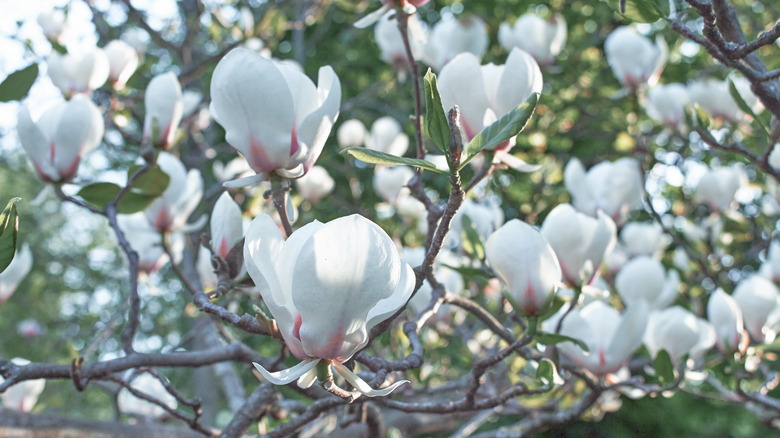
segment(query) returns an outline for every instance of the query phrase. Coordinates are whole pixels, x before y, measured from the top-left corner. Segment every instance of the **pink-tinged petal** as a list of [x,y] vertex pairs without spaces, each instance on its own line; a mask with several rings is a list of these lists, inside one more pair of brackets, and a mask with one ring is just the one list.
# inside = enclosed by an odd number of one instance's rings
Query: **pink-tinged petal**
[[332,365],[337,373],[341,375],[346,380],[359,391],[363,394],[369,397],[373,397],[386,396],[393,392],[397,388],[405,383],[410,382],[407,380],[402,380],[382,389],[372,389],[367,383],[341,363],[336,362],[332,362]]
[[318,87],[312,99],[317,105],[309,113],[301,113],[298,105],[296,105],[296,111],[299,116],[305,116],[298,126],[296,139],[300,146],[299,151],[293,155],[293,162],[303,164],[306,172],[314,165],[321,152],[338,115],[341,101],[341,86],[338,77],[330,66],[325,66],[320,68],[318,76]]
[[476,56],[470,53],[461,53],[443,67],[438,80],[438,87],[441,95],[443,107],[446,114],[455,105],[459,106],[462,118],[475,134],[483,129],[482,123],[485,112],[489,106],[488,96],[486,94],[480,62]]
[[254,366],[261,375],[267,380],[275,385],[286,385],[300,378],[316,367],[319,362],[319,359],[308,359],[310,360],[305,360],[290,368],[277,372],[270,372],[268,371],[258,363],[253,362]]
[[266,172],[272,169],[290,167],[290,134],[295,121],[295,109],[293,97],[284,76],[274,62],[244,48],[237,48],[228,53],[218,64],[212,77],[211,92],[212,97],[211,112],[216,121],[225,128],[227,142],[245,156],[256,172]]

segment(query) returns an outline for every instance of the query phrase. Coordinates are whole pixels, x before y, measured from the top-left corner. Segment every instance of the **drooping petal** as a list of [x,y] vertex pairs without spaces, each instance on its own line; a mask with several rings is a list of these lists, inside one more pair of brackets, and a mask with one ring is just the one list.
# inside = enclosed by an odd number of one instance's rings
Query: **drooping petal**
[[252,362],[254,366],[263,377],[270,382],[276,385],[286,385],[295,381],[316,367],[319,362],[319,359],[307,359],[292,367],[278,372],[270,372],[256,362]]
[[363,380],[356,374],[354,373],[342,364],[334,361],[332,364],[337,373],[338,373],[359,391],[363,394],[369,397],[376,397],[389,395],[391,393],[397,388],[405,383],[410,382],[407,380],[398,381],[388,387],[381,389],[373,389]]

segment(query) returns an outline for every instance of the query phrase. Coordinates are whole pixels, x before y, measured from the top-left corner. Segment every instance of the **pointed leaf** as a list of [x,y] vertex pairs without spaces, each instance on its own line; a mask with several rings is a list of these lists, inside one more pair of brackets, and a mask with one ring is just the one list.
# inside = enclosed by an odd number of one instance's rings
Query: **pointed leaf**
[[438,148],[446,154],[449,150],[450,136],[449,125],[447,117],[444,111],[440,95],[439,95],[436,75],[429,69],[424,78],[426,106],[425,123],[428,134]]
[[38,65],[34,63],[24,68],[16,71],[7,76],[0,84],[0,102],[7,102],[16,100],[20,100],[26,96],[38,75]]
[[429,170],[444,175],[448,175],[448,172],[438,169],[433,163],[420,159],[401,157],[370,149],[363,147],[352,147],[341,150],[341,153],[347,153],[360,160],[372,164],[395,165],[406,165],[420,168],[425,170]]
[[16,196],[8,202],[0,217],[0,272],[4,271],[12,261],[15,255],[18,230],[18,214],[15,204],[22,199]]
[[657,354],[653,362],[653,367],[659,380],[664,383],[670,383],[674,381],[674,367],[669,354],[667,351],[662,349]]
[[461,169],[482,150],[491,148],[519,134],[525,127],[536,107],[540,96],[538,93],[533,93],[527,100],[505,115],[478,133],[469,143],[467,147],[467,159],[460,165],[459,170]]
[[757,121],[767,134],[771,136],[771,131],[763,121],[757,116],[753,110],[744,100],[737,89],[733,81],[729,78],[729,92],[731,96],[737,104],[740,109],[747,114]]
[[589,350],[588,346],[581,340],[564,335],[552,333],[543,332],[539,332],[534,338],[537,342],[541,344],[546,346],[553,345],[564,342],[571,342],[575,344],[581,348],[584,352],[588,352]]

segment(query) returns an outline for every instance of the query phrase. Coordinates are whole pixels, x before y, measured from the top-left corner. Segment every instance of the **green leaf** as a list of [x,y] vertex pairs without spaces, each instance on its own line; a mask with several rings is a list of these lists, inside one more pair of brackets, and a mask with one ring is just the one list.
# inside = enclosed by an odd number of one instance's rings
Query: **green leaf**
[[744,100],[740,94],[733,81],[729,78],[729,91],[732,98],[741,110],[752,117],[753,119],[757,121],[767,134],[771,136],[771,132],[767,125],[759,118],[748,104]]
[[466,253],[480,260],[485,260],[485,250],[484,245],[470,218],[465,214],[460,217],[461,223],[461,246]]
[[538,93],[533,93],[527,100],[489,126],[480,131],[469,143],[466,149],[467,153],[467,159],[462,162],[458,170],[462,169],[468,162],[484,149],[489,149],[519,134],[525,127],[536,107],[540,96]]
[[660,381],[664,383],[670,383],[675,380],[674,371],[674,367],[669,354],[666,350],[662,349],[657,354],[653,362],[653,367]]
[[553,386],[557,372],[555,365],[551,360],[547,358],[543,358],[538,362],[538,366],[536,372],[536,379],[541,381],[544,385]]
[[[162,194],[168,186],[170,182],[170,176],[157,166],[155,166],[143,174],[134,181],[130,190],[135,193],[149,195],[154,195],[158,196]],[[140,169],[144,166],[140,165],[131,165],[128,171],[128,180]]]
[[18,214],[15,204],[22,198],[16,197],[9,200],[0,217],[0,272],[4,271],[12,261],[15,255],[17,241],[18,227]]
[[449,175],[449,172],[437,168],[433,163],[420,159],[401,157],[370,149],[363,147],[352,147],[343,149],[340,153],[347,153],[360,160],[372,164],[395,165],[406,165],[421,168],[425,170],[429,170],[444,175]]
[[436,146],[447,155],[449,150],[450,138],[449,123],[442,104],[441,98],[438,91],[436,75],[429,69],[424,78],[426,106],[425,123],[428,134]]
[[16,71],[7,76],[0,85],[0,102],[6,102],[20,100],[26,96],[38,75],[38,65],[34,63],[24,68]]
[[625,9],[621,10],[618,0],[609,1],[617,12],[625,18],[635,22],[644,23],[652,23],[668,16],[670,12],[668,0],[627,0],[625,3]]
[[546,346],[553,345],[564,342],[571,342],[575,344],[581,348],[585,352],[589,352],[588,346],[581,340],[564,335],[552,333],[542,332],[538,332],[534,339],[539,343]]

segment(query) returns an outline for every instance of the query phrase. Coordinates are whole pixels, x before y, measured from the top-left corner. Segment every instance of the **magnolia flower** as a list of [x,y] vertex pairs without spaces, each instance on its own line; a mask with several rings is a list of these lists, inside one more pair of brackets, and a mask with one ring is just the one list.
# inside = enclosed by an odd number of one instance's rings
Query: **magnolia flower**
[[[374,36],[381,53],[380,58],[385,62],[392,66],[402,77],[408,66],[406,51],[404,44],[403,39],[399,30],[394,10],[383,15],[378,21],[374,29]],[[427,29],[415,14],[408,18],[407,34],[413,57],[416,60],[421,60],[425,54],[424,50],[428,35]]]
[[31,270],[33,261],[31,251],[26,243],[22,245],[21,250],[17,251],[12,261],[0,274],[0,304],[2,304],[12,296],[18,286]]
[[325,168],[321,166],[314,166],[304,176],[295,180],[296,187],[298,191],[304,199],[311,203],[316,203],[325,196],[331,193],[335,187],[335,182]]
[[541,233],[529,225],[517,219],[513,219],[505,224],[490,236],[485,245],[486,255],[490,264],[509,289],[505,295],[517,313],[528,316],[539,316],[548,310],[555,296],[555,292],[560,281],[562,273],[556,254]]
[[243,222],[241,208],[232,198],[227,192],[223,192],[218,199],[214,206],[210,220],[211,246],[215,254],[226,260],[229,252],[243,237]]
[[374,170],[373,186],[376,193],[385,201],[393,204],[398,197],[402,190],[414,176],[414,171],[407,166],[394,166],[390,167],[384,166],[376,166]]
[[559,344],[559,350],[575,363],[586,368],[591,372],[599,376],[615,372],[623,366],[641,343],[647,326],[648,314],[645,304],[641,302],[627,309],[622,315],[615,309],[602,301],[597,300],[583,307],[574,309],[562,323],[560,333],[583,341],[588,347],[589,352],[584,352],[580,347],[570,341]]
[[679,275],[676,270],[670,270],[667,274],[660,262],[647,256],[639,256],[624,265],[615,278],[615,286],[623,302],[629,307],[633,306],[640,300],[645,302],[650,310],[660,310],[671,304],[677,296],[680,282]]
[[39,13],[37,17],[37,22],[42,29],[44,34],[48,40],[53,41],[61,42],[68,32],[70,25],[68,18],[62,10],[58,9],[49,9]]
[[[145,400],[138,398],[125,388],[122,388],[119,392],[117,398],[118,409],[125,414],[134,415],[144,417],[159,417],[165,414],[166,410],[162,407]],[[130,384],[133,389],[140,392],[151,396],[162,402],[165,405],[172,409],[176,409],[178,404],[176,398],[166,390],[164,385],[155,377],[147,373],[143,373],[134,378]]]
[[296,178],[302,176],[313,166],[321,151],[338,114],[341,97],[341,87],[337,76],[330,66],[320,68],[317,88],[304,74],[288,66],[265,58],[247,49],[235,48],[219,61],[211,80],[212,103],[210,108],[215,120],[225,128],[227,142],[241,153],[259,175],[250,184],[265,178],[261,175],[272,171],[286,178]]
[[622,245],[626,252],[632,256],[644,255],[659,258],[664,250],[670,242],[670,238],[665,233],[661,225],[655,222],[629,222],[624,225],[620,233],[620,240]]
[[155,145],[159,145],[165,149],[172,145],[177,128],[181,120],[183,111],[182,94],[181,86],[175,74],[169,72],[164,74],[156,76],[150,81],[144,94],[145,109],[144,132],[144,139],[151,139]]
[[729,210],[733,204],[736,193],[745,183],[746,178],[742,170],[733,166],[728,167],[714,167],[710,169],[702,176],[697,185],[695,191],[695,196],[699,201],[708,204],[713,210],[721,212]]
[[678,306],[674,306],[667,309],[650,314],[644,338],[644,343],[653,358],[662,350],[667,350],[673,363],[677,363],[682,357],[686,355],[695,360],[714,345],[716,341],[715,329],[709,322]]
[[647,92],[646,109],[649,116],[661,122],[668,127],[672,129],[678,129],[685,124],[685,116],[686,108],[689,104],[688,92],[686,86],[680,83],[672,83],[668,84],[655,86]]
[[408,148],[409,144],[409,140],[407,135],[403,133],[401,125],[392,117],[386,116],[378,119],[372,124],[370,134],[365,137],[365,146],[368,148],[393,155],[400,156],[404,155]]
[[545,219],[541,228],[541,232],[547,240],[557,255],[562,269],[564,281],[569,285],[577,285],[590,284],[597,276],[599,269],[605,257],[613,248],[617,239],[615,222],[599,210],[597,219],[578,212],[570,204],[561,204],[554,208]]
[[59,88],[65,96],[71,96],[78,93],[90,94],[93,90],[98,88],[104,84],[108,78],[110,69],[109,60],[104,51],[98,47],[80,54],[70,53],[64,55],[54,52],[47,60],[48,69],[47,71],[55,86]]
[[743,322],[742,313],[739,306],[733,297],[726,294],[722,289],[718,288],[710,297],[707,308],[707,312],[710,323],[714,326],[717,337],[717,345],[719,349],[725,353],[733,353],[739,351],[744,351],[748,340],[743,328]]
[[66,182],[75,177],[82,156],[99,145],[104,133],[104,121],[98,108],[86,96],[78,95],[66,102],[61,102],[44,112],[38,120],[34,122],[26,105],[22,105],[19,110],[17,129],[22,145],[42,180],[49,182]]
[[[691,101],[697,104],[712,117],[722,119],[731,122],[738,122],[744,119],[746,115],[739,107],[731,96],[729,83],[728,80],[719,80],[711,78],[707,78],[702,80],[692,82],[688,86],[688,93]],[[740,95],[747,104],[755,111],[759,111],[762,107],[759,100],[752,92],[750,88],[750,84],[744,77],[734,77],[732,80]]]
[[139,62],[139,58],[138,54],[133,47],[121,40],[113,40],[106,45],[104,49],[109,61],[110,68],[108,77],[113,83],[114,88],[119,89],[123,88],[138,66]]
[[605,41],[604,50],[609,64],[615,76],[623,87],[633,89],[646,85],[655,85],[664,67],[668,54],[668,46],[659,34],[655,44],[647,38],[637,33],[633,28],[624,26],[612,32]]
[[351,119],[342,123],[337,132],[337,140],[341,148],[362,146],[367,135],[367,130],[361,121],[356,119]]
[[481,59],[488,47],[488,37],[486,25],[482,19],[473,15],[467,15],[457,19],[450,15],[446,15],[435,25],[424,48],[425,52],[424,59],[434,70],[438,71],[458,54],[468,52]]
[[572,158],[567,165],[564,172],[564,184],[571,195],[573,204],[579,210],[594,217],[600,209],[618,223],[623,223],[627,218],[628,212],[641,206],[643,191],[642,174],[638,162],[632,158],[622,158],[612,162],[602,162],[594,166],[586,173],[582,163],[576,158]]
[[161,196],[153,201],[144,211],[149,222],[158,232],[165,233],[175,231],[185,231],[200,228],[200,224],[187,225],[187,221],[190,215],[199,204],[203,193],[203,180],[199,170],[193,169],[187,170],[182,162],[174,156],[166,152],[160,152],[157,162],[162,171],[169,175],[170,181],[168,186]]
[[[27,412],[31,411],[37,401],[45,386],[45,379],[37,379],[33,380],[26,380],[15,384],[6,389],[3,393],[0,393],[0,398],[4,408],[23,412]],[[22,358],[14,358],[10,361],[17,366],[25,366],[31,363],[30,361]],[[0,375],[0,384],[4,383],[4,378]]]
[[271,373],[258,364],[253,364],[264,377],[276,385],[285,385],[297,379],[300,387],[308,387],[315,382],[318,366],[331,366],[361,393],[370,396],[385,396],[406,381],[401,381],[381,390],[373,389],[343,364],[367,344],[370,330],[405,305],[414,288],[415,276],[411,267],[401,261],[393,241],[380,227],[361,216],[355,215],[339,218],[325,224],[315,221],[297,230],[285,241],[273,220],[267,215],[259,215],[250,225],[246,235],[244,250],[246,268],[260,290],[264,301],[274,318],[288,349],[303,362],[290,369]]
[[780,301],[780,290],[769,280],[757,275],[753,275],[739,282],[732,297],[741,310],[745,327],[753,340],[757,342],[771,342],[774,338],[780,322],[778,313]]
[[505,50],[509,51],[517,47],[529,53],[542,66],[550,65],[554,61],[554,57],[560,53],[565,45],[567,34],[566,22],[560,14],[556,14],[545,20],[532,13],[526,13],[517,19],[513,27],[505,22],[500,24],[498,35],[499,43]]
[[445,113],[455,105],[459,106],[461,113],[461,122],[466,140],[471,140],[477,133],[514,109],[535,93],[540,93],[543,83],[541,71],[535,60],[527,53],[515,47],[510,53],[504,65],[497,66],[491,63],[481,66],[478,58],[470,53],[462,53],[458,55],[443,68],[438,80],[438,87]]

